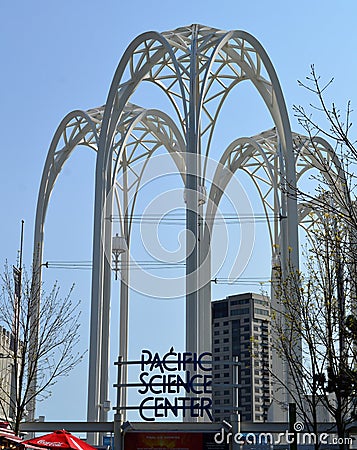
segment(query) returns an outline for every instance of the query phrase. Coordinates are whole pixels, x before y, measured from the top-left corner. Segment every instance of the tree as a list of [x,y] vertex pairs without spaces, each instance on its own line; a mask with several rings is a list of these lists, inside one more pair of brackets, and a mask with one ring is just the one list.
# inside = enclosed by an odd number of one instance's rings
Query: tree
[[[303,127],[309,138],[312,148],[316,146],[314,138],[318,136],[325,138],[330,142],[338,158],[341,169],[337,178],[327,176],[318,179],[320,192],[322,195],[316,196],[299,189],[297,193],[299,199],[311,205],[315,211],[320,211],[321,213],[332,212],[344,219],[357,234],[357,214],[355,193],[357,185],[356,174],[357,153],[356,140],[350,137],[352,126],[351,117],[352,113],[351,102],[347,102],[344,115],[334,102],[329,106],[325,97],[334,80],[332,79],[325,83],[322,82],[321,77],[317,75],[315,68],[312,64],[310,75],[306,78],[306,82],[299,81],[299,85],[311,93],[315,98],[308,109],[300,105],[293,108],[299,124]],[[321,172],[328,175],[332,171],[328,161],[320,161],[321,167]],[[333,192],[333,203],[330,196],[323,196],[326,191]]]
[[[331,415],[339,438],[345,438],[347,425],[355,419],[356,413],[357,373],[356,368],[357,346],[356,285],[355,259],[352,255],[350,227],[337,216],[325,212],[324,217],[317,218],[314,227],[310,230],[303,268],[300,272],[292,267],[283,280],[278,273],[274,290],[279,306],[273,313],[273,327],[275,331],[273,345],[281,359],[285,362],[291,375],[289,384],[279,378],[275,380],[288,391],[291,399],[296,404],[300,417],[314,434],[318,436],[319,413],[323,410]],[[341,443],[339,448],[345,448],[345,444]],[[318,441],[315,448],[320,446]]]
[[[313,226],[308,235],[301,273],[282,260],[285,270],[284,274],[276,273],[273,291],[278,301],[278,307],[273,313],[275,333],[274,344],[276,350],[287,365],[290,375],[289,385],[281,379],[276,381],[290,392],[290,398],[297,404],[300,416],[313,432],[317,433],[318,411],[322,408],[330,413],[336,425],[338,436],[344,439],[348,423],[356,419],[357,361],[357,242],[356,173],[357,153],[356,142],[351,137],[351,102],[347,103],[344,114],[332,101],[331,107],[326,99],[333,79],[324,84],[312,65],[310,75],[300,85],[315,97],[308,109],[302,106],[294,106],[295,116],[308,135],[310,148],[317,150],[318,139],[322,137],[330,142],[334,154],[333,159],[320,159],[319,164],[320,175],[314,175],[317,185],[316,192],[312,193],[299,188],[296,193],[299,202],[311,210]],[[346,447],[342,441],[340,448]]]
[[[57,282],[49,293],[44,293],[41,285],[36,285],[24,271],[22,283],[17,278],[22,275],[15,267],[13,274],[7,265],[1,277],[0,310],[0,323],[2,335],[0,341],[0,358],[3,362],[0,374],[0,413],[11,425],[17,435],[22,420],[26,419],[27,409],[33,400],[40,401],[51,395],[50,389],[60,377],[67,376],[72,369],[82,360],[83,355],[75,350],[79,340],[79,303],[73,303],[71,299],[72,288],[67,296],[62,299]],[[33,301],[34,295],[41,293],[41,302],[38,316],[34,314]],[[34,344],[31,335],[34,329],[38,330],[38,338]]]

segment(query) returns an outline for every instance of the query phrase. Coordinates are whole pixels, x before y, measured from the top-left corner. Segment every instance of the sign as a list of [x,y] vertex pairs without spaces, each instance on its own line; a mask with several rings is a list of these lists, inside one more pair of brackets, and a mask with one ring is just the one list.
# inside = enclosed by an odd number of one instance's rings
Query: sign
[[110,448],[114,449],[114,436],[103,436],[103,446],[106,447],[112,447]]
[[151,449],[170,450],[174,449],[179,450],[229,450],[229,445],[225,443],[221,444],[214,443],[214,433],[190,432],[126,432],[124,440],[124,449],[137,450],[153,450]]
[[[137,387],[137,391],[143,398],[138,407],[140,417],[146,421],[154,421],[158,418],[167,418],[178,417],[181,412],[183,417],[205,417],[212,421],[212,355],[209,351],[200,354],[189,352],[176,352],[172,346],[169,351],[163,355],[146,350],[142,350],[141,359],[137,362],[140,366],[139,382],[131,385]],[[134,409],[133,406],[126,409]]]

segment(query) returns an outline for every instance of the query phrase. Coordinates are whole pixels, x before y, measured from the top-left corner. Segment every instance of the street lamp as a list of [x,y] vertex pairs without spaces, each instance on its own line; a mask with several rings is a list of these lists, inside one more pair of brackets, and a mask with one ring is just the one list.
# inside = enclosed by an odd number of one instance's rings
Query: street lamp
[[116,234],[112,239],[112,251],[114,263],[115,279],[116,281],[117,279],[117,274],[119,270],[119,259],[120,255],[128,250],[127,242],[126,241],[125,237],[121,236],[119,236],[117,232]]

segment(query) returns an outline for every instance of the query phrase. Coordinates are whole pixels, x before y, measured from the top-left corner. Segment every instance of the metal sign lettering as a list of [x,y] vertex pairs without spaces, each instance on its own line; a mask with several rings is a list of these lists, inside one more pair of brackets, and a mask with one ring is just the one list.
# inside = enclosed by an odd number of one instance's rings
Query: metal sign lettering
[[209,351],[201,354],[186,352],[176,352],[173,347],[161,357],[159,353],[153,353],[148,350],[142,350],[140,365],[141,371],[139,376],[140,386],[138,393],[145,396],[138,408],[141,418],[146,421],[153,421],[157,418],[166,417],[170,415],[177,417],[181,410],[183,417],[202,417],[206,415],[212,421],[212,355]]

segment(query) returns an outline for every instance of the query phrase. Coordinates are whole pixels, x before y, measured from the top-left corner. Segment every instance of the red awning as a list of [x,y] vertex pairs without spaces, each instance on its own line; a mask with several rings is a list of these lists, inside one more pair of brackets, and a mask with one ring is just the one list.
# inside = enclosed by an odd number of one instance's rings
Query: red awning
[[19,438],[21,437],[15,435],[14,431],[10,428],[10,426],[8,422],[0,422],[0,438],[3,438],[15,443],[22,442],[22,438]]
[[22,442],[22,438],[19,437],[14,434],[3,432],[1,429],[0,431],[0,438],[4,438],[10,441],[18,443],[18,442]]

